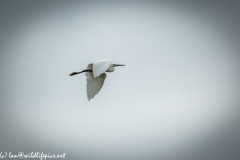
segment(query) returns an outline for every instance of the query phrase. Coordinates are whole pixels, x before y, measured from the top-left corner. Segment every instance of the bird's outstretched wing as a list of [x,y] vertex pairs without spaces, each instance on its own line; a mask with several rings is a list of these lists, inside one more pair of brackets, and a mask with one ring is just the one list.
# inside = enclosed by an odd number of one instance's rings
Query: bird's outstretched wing
[[106,72],[106,71],[110,66],[112,64],[112,60],[111,59],[107,59],[105,60],[101,60],[93,63],[93,76],[96,77],[100,76],[102,73]]
[[94,63],[89,63],[91,64],[88,64],[87,68],[88,70],[92,70],[93,64]]
[[99,76],[95,78],[93,77],[93,73],[91,72],[86,72],[85,75],[87,77],[86,81],[87,79],[87,88],[86,86],[88,100],[89,102],[91,98],[92,100],[96,94],[98,94],[102,87],[104,83],[104,81],[106,77],[106,73],[104,73]]

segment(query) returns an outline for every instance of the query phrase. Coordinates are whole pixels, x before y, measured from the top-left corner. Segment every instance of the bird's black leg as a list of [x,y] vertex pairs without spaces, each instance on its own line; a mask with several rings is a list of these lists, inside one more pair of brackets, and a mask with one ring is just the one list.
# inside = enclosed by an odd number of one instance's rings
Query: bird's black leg
[[92,70],[84,70],[80,72],[74,72],[69,75],[71,76],[85,72],[92,72]]

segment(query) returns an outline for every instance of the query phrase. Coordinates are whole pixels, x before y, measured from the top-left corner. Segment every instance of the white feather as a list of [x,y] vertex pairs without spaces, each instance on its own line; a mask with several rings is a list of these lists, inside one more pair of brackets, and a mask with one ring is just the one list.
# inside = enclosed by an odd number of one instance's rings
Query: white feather
[[91,72],[86,72],[85,75],[87,77],[86,81],[87,79],[87,96],[89,101],[90,99],[94,98],[95,95],[98,94],[102,87],[104,83],[104,81],[106,77],[106,73],[104,73],[99,76],[95,78],[93,77],[93,73]]
[[106,60],[101,60],[93,63],[93,76],[96,77],[97,77],[108,70],[108,69],[111,65],[113,61],[110,59],[104,59]]

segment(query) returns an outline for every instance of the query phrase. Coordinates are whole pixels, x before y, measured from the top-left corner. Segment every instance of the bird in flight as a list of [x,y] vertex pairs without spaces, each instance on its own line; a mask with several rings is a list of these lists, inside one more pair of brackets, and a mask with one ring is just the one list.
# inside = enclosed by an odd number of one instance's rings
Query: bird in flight
[[126,66],[122,64],[112,64],[113,61],[110,59],[106,59],[104,60],[100,60],[93,63],[88,64],[87,68],[84,70],[80,72],[74,72],[69,75],[71,76],[85,72],[85,76],[87,77],[87,84],[86,88],[88,101],[89,101],[94,98],[95,95],[98,94],[102,87],[104,83],[105,77],[106,79],[106,73],[104,72],[114,72],[116,66]]

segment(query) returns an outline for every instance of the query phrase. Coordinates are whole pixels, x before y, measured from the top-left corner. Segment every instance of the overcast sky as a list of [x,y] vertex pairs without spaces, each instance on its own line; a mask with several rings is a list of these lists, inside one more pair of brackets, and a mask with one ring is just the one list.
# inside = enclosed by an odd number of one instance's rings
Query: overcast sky
[[[239,20],[240,8],[238,3],[214,3],[201,1],[192,3],[145,1],[147,2],[125,1],[114,2],[104,1],[100,2],[64,1],[1,1],[0,8],[1,17],[0,32],[0,77],[1,81],[0,104],[0,152],[42,152],[56,154],[66,153],[66,159],[73,160],[140,159],[203,160],[236,160],[240,158],[239,99],[240,93]],[[84,70],[88,64],[101,59],[111,59],[117,64],[125,64],[125,67],[117,67],[113,73],[108,73],[103,88],[95,98],[88,102],[86,92],[86,76],[82,74],[70,77],[71,72]]]

